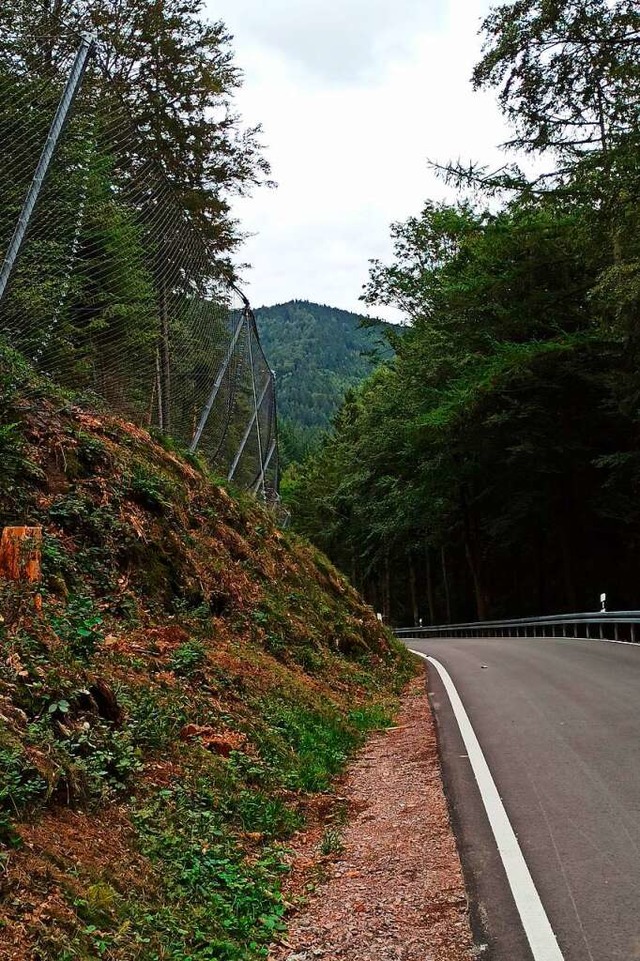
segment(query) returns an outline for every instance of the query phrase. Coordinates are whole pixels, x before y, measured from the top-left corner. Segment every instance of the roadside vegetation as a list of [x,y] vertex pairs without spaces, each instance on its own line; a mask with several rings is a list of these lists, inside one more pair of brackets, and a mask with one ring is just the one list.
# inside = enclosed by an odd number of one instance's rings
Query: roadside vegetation
[[476,164],[434,165],[458,197],[451,202],[428,200],[420,212],[391,228],[396,253],[391,263],[374,262],[364,298],[369,306],[392,305],[402,310],[411,324],[402,337],[392,337],[397,355],[348,396],[325,447],[289,475],[284,486],[296,527],[324,549],[381,612],[402,623],[453,621],[595,609],[604,590],[612,607],[638,607],[637,571],[640,540],[638,431],[640,426],[640,10],[633,0],[518,0],[494,8],[483,23],[484,53],[472,76],[475,88],[495,91],[513,133],[509,145],[516,159],[495,172]]
[[276,526],[272,516],[248,496],[223,490],[193,458],[189,462],[142,430],[106,414],[89,412],[35,377],[17,356],[5,351],[0,358],[0,431],[4,455],[0,460],[0,524],[43,526],[43,581],[31,586],[0,581],[0,958],[64,961],[79,958],[231,960],[265,957],[267,944],[282,927],[286,906],[280,892],[287,840],[304,824],[307,798],[327,790],[367,731],[387,726],[411,666],[345,580],[319,552]]

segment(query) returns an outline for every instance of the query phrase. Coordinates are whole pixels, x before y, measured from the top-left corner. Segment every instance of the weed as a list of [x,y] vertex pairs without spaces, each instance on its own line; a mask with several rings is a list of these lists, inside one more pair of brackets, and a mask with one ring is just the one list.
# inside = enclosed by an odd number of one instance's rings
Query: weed
[[315,792],[325,790],[329,787],[331,780],[343,766],[349,754],[361,741],[361,734],[340,716],[338,712],[327,708],[322,711],[309,710],[280,701],[268,701],[262,703],[262,712],[269,722],[269,729],[261,735],[259,741],[262,755],[269,763],[273,772],[285,787]]
[[92,469],[99,467],[109,466],[112,459],[107,450],[103,442],[89,434],[80,431],[76,433],[77,443],[76,453],[78,460],[85,468]]
[[[47,790],[47,783],[25,754],[19,748],[8,745],[0,748],[0,812],[19,814],[29,810],[46,796]],[[5,818],[4,829],[5,834],[9,829],[8,823]]]
[[119,907],[122,899],[116,890],[106,882],[99,882],[88,886],[85,898],[77,898],[73,903],[79,917],[86,925],[96,928],[109,922]]
[[117,689],[118,701],[126,711],[129,717],[129,725],[134,735],[136,744],[141,747],[154,750],[162,750],[178,742],[180,731],[187,721],[189,714],[189,702],[186,695],[174,692],[157,691],[149,687],[144,686],[126,687],[122,686]]
[[267,847],[257,859],[247,864],[232,835],[226,830],[220,815],[211,804],[216,802],[209,792],[182,787],[160,790],[136,811],[135,820],[142,850],[159,868],[168,898],[181,906],[180,912],[165,911],[146,916],[146,922],[155,928],[167,948],[165,957],[194,961],[212,961],[217,958],[236,961],[263,953],[259,947],[268,943],[283,926],[284,905],[279,890],[279,878],[283,868],[278,854]]
[[310,674],[315,674],[323,667],[323,659],[320,653],[310,646],[303,646],[294,651],[295,659],[306,672]]
[[268,633],[264,636],[263,645],[266,651],[267,651],[275,657],[281,657],[287,649],[287,644],[285,639],[280,634]]
[[267,768],[263,762],[252,757],[241,751],[232,751],[229,758],[228,765],[229,771],[240,780],[252,785],[257,785],[266,784],[269,779],[269,773]]
[[60,639],[68,645],[71,652],[82,657],[86,657],[93,653],[97,644],[102,640],[102,634],[100,630],[103,620],[100,614],[96,612],[93,600],[87,596],[77,595],[70,598],[62,613],[50,617],[51,625]]
[[74,766],[77,781],[81,784],[80,789],[85,799],[95,803],[106,801],[127,787],[131,779],[142,767],[139,750],[135,744],[133,733],[129,730],[119,731],[113,729],[100,719],[91,724],[85,722],[79,731],[74,731],[69,739],[62,745],[67,761],[66,767]]
[[125,489],[126,495],[151,511],[160,514],[164,513],[168,509],[175,494],[171,484],[162,476],[150,470],[138,462],[134,467],[133,472],[126,478]]
[[190,677],[199,669],[205,660],[206,656],[206,648],[201,642],[194,640],[190,640],[181,645],[175,651],[170,662],[171,669],[178,675],[184,677]]
[[56,590],[56,593],[66,592],[67,588],[78,576],[78,567],[75,560],[65,549],[61,541],[52,534],[48,534],[43,540],[41,558],[43,576],[50,586],[60,586],[62,590]]
[[373,704],[368,706],[359,708],[351,711],[348,716],[349,721],[358,731],[365,732],[387,728],[391,725],[392,721],[389,711],[386,707],[380,704]]
[[49,704],[47,711],[49,715],[53,715],[57,713],[64,715],[69,712],[70,705],[68,700],[64,699],[60,699]]
[[340,832],[333,828],[327,828],[324,833],[319,846],[320,854],[325,855],[340,854],[344,848],[344,843]]
[[224,808],[225,812],[231,819],[239,824],[244,831],[258,833],[268,839],[285,838],[289,837],[302,826],[303,820],[301,815],[278,799],[253,790],[243,790],[239,794],[230,796]]

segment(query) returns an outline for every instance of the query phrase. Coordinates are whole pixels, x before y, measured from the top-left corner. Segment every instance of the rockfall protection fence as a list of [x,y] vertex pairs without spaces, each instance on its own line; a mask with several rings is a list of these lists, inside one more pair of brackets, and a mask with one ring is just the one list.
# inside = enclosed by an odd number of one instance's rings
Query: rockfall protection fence
[[59,51],[54,40],[43,38],[41,56],[31,51],[28,59],[0,46],[0,340],[27,358],[39,372],[73,393],[80,403],[101,406],[171,437],[183,448],[202,453],[216,472],[272,501],[277,498],[278,474],[275,380],[261,346],[248,299],[226,278],[211,245],[176,192],[146,136],[116,94],[90,38],[79,38]]

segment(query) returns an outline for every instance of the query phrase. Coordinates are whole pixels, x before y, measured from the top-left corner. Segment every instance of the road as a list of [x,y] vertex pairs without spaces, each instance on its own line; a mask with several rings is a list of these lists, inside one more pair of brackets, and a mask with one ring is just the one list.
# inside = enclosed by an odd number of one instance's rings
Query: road
[[[640,958],[640,646],[565,638],[462,638],[421,640],[403,639],[409,647],[433,656],[448,670],[470,719],[565,961],[632,961]],[[489,946],[479,957],[493,961],[531,961],[532,957],[450,702],[437,669],[429,663],[429,689],[438,727],[445,783],[471,898],[472,919],[477,938]]]

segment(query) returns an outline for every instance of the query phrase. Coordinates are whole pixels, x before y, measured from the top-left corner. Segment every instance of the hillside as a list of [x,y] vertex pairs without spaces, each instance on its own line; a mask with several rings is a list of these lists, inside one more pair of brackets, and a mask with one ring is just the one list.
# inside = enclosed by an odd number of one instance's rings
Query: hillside
[[164,959],[237,961],[262,957],[286,910],[279,884],[285,870],[282,844],[304,821],[310,797],[326,790],[366,730],[388,724],[396,695],[412,668],[356,594],[321,554],[293,535],[278,530],[271,515],[246,496],[238,500],[212,482],[196,460],[186,461],[135,426],[111,416],[86,411],[32,375],[13,354],[0,354],[0,522],[43,527],[42,582],[30,585],[0,578],[0,960],[107,958],[117,961]]
[[[284,461],[299,458],[329,426],[348,389],[364,380],[374,367],[377,358],[389,356],[391,351],[384,337],[385,330],[391,326],[381,321],[374,322],[354,313],[304,301],[295,300],[284,304],[260,308],[255,312],[263,347],[277,378],[278,405]],[[364,320],[368,326],[361,326]]]

